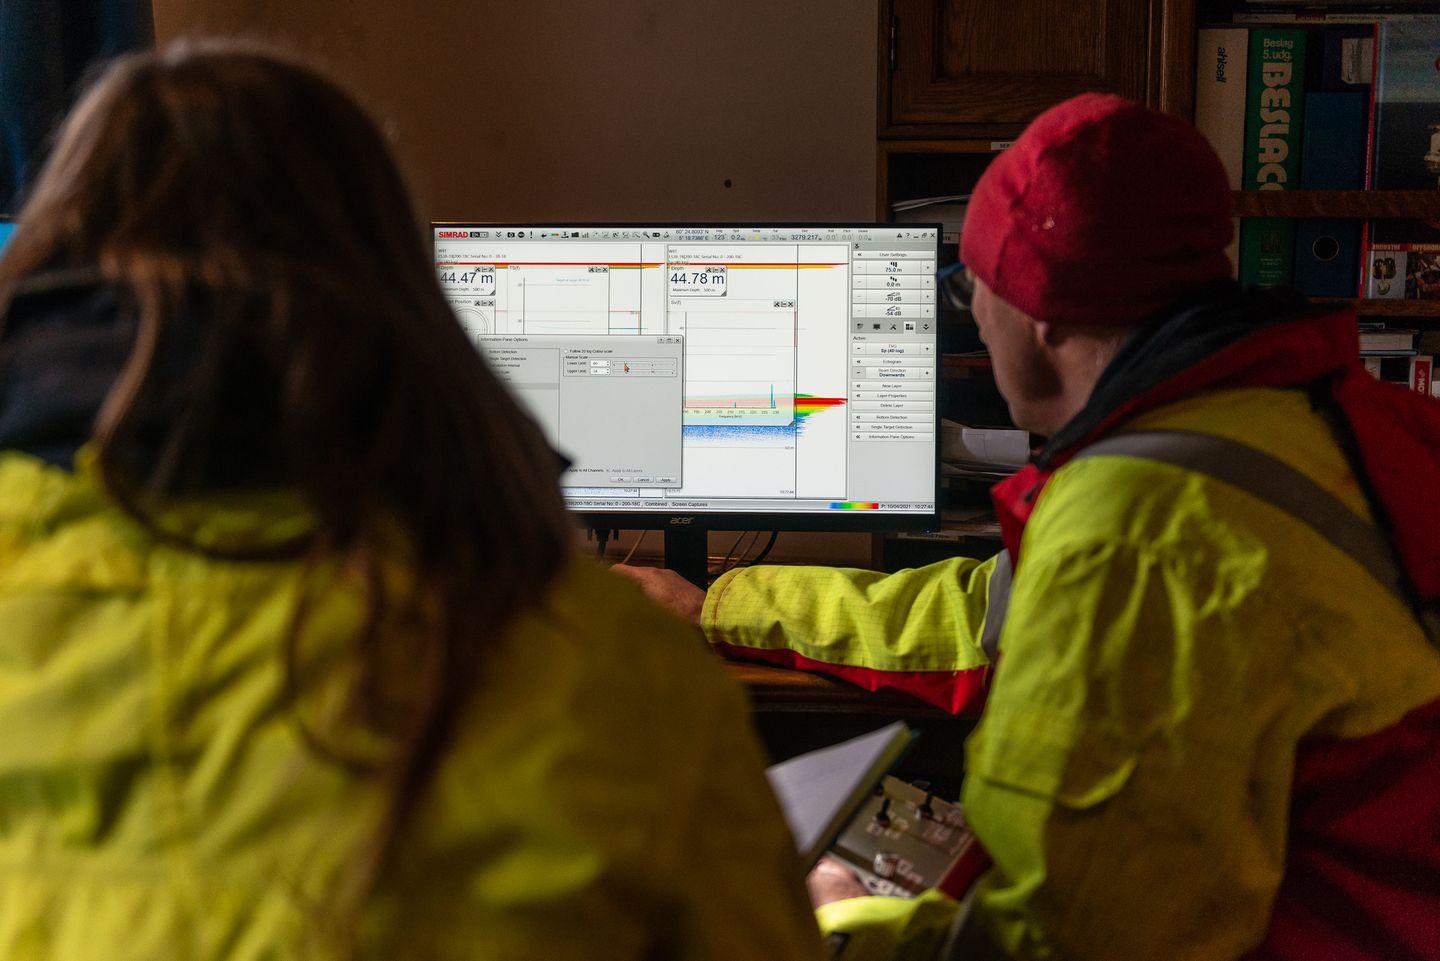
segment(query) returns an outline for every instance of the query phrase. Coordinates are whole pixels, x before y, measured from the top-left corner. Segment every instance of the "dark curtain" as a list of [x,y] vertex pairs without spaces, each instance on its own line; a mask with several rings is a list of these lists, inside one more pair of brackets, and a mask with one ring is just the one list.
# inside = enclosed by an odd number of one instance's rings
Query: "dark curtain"
[[121,53],[153,44],[154,33],[151,0],[0,0],[0,213],[12,213],[27,180],[40,166],[50,137],[94,65]]

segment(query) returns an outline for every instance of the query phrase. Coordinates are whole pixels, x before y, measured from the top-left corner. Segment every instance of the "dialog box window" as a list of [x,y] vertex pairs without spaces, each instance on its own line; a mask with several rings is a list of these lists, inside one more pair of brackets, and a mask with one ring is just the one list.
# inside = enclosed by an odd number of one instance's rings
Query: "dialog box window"
[[676,489],[682,485],[683,337],[675,335],[579,338],[570,336],[518,335],[481,335],[476,339],[493,369],[535,417],[552,445],[574,462],[561,479],[561,487],[639,486]]

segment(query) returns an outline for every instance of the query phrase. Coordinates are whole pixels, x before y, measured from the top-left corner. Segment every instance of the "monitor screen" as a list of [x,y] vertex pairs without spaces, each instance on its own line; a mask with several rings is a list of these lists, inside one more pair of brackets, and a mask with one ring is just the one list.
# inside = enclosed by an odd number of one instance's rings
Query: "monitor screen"
[[940,228],[921,225],[500,225],[447,223],[434,225],[434,252],[441,283],[461,320],[493,367],[539,421],[554,446],[574,462],[561,481],[570,509],[586,515],[626,515],[630,527],[676,515],[725,515],[708,521],[713,528],[748,515],[778,527],[809,518],[853,518],[850,527],[885,526],[884,517],[922,523],[937,510],[937,338],[936,283]]
[[4,249],[15,229],[15,224],[11,220],[4,218],[0,218],[0,252]]

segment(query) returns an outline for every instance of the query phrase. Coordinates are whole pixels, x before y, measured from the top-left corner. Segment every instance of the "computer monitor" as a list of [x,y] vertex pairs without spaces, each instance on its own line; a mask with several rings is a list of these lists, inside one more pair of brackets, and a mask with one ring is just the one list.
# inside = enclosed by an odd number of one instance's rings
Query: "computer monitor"
[[481,350],[573,465],[561,479],[568,506],[596,528],[659,528],[667,531],[667,565],[702,579],[706,529],[871,531],[932,528],[937,520],[937,270],[941,229],[937,224],[524,224],[434,223],[434,255],[442,286]]
[[11,218],[4,216],[0,216],[0,252],[4,249],[15,229],[15,225]]

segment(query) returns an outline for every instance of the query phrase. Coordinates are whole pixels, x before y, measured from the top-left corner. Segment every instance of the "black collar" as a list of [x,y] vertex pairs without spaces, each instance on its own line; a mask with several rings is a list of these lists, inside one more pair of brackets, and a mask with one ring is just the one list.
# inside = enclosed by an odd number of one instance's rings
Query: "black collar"
[[77,450],[90,438],[96,415],[130,353],[135,331],[134,313],[120,289],[104,282],[94,270],[68,270],[40,274],[21,283],[0,326],[0,450],[19,450],[69,469]]
[[1327,313],[1330,308],[1312,306],[1305,298],[1287,289],[1243,289],[1231,280],[1204,289],[1159,314],[1138,328],[1125,342],[1102,373],[1084,408],[1044,444],[1036,465],[1047,470],[1054,459],[1087,439],[1115,412],[1126,403],[1176,377],[1217,352],[1278,323],[1306,315]]

